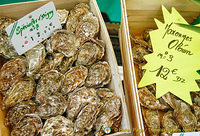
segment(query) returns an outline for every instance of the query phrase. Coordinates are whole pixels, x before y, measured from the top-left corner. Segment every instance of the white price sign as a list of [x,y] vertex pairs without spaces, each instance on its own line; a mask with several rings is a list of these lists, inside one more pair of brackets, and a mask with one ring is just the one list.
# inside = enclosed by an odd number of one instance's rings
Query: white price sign
[[50,2],[32,12],[26,15],[17,21],[10,25],[6,28],[6,31],[9,36],[14,47],[19,55],[21,55],[35,46],[44,40],[51,36],[51,35],[56,29],[60,29],[62,28],[57,14],[56,9],[53,2]]
[[181,133],[173,133],[173,135],[171,136],[200,136],[200,132],[185,132]]

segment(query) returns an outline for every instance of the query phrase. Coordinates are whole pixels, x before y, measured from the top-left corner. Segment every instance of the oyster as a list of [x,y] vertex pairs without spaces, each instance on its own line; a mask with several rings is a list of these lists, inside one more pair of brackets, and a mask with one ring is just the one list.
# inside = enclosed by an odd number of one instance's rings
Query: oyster
[[58,11],[57,9],[57,14],[59,18],[59,22],[60,20],[61,24],[65,24],[67,20],[69,12],[70,11],[68,11],[64,9],[61,10],[60,8]]
[[10,18],[2,17],[0,17],[0,29],[5,30],[6,27],[15,22],[16,21]]
[[67,118],[71,119],[72,120],[76,117],[83,107],[88,104],[94,104],[99,102],[99,98],[97,97],[95,89],[91,88],[81,87],[83,88],[79,88],[77,89],[72,93],[71,93],[68,99],[68,104],[66,114],[67,112]]
[[41,130],[43,125],[42,121],[38,115],[36,114],[26,114],[17,124],[12,130],[11,132],[11,136],[34,136],[38,135],[39,131]]
[[78,24],[83,17],[85,15],[89,13],[89,7],[88,5],[84,3],[79,3],[81,4],[77,4],[74,8],[74,9],[70,11],[70,14],[66,24],[67,31],[70,32],[75,32],[78,25]]
[[35,112],[36,108],[36,104],[31,100],[27,100],[29,101],[25,101],[21,102],[8,110],[8,112],[6,116],[5,123],[6,126],[10,126],[13,127],[22,119],[24,115],[29,114]]
[[107,101],[112,97],[114,96],[114,92],[113,94],[114,90],[111,90],[107,88],[98,88],[97,90],[96,88],[97,94],[100,98],[102,100],[106,100]]
[[47,56],[44,63],[41,65],[41,68],[38,73],[34,75],[35,80],[36,79],[39,79],[43,74],[51,70],[57,69],[55,68],[59,65],[60,65],[64,56],[62,53],[54,53],[50,55],[47,55]]
[[24,76],[26,71],[26,62],[24,57],[20,57],[15,59],[10,60],[4,64],[0,71],[0,92],[4,94],[5,96],[6,91],[20,78]]
[[74,35],[76,34],[70,33],[69,33],[65,30],[56,30],[51,37],[50,41],[50,45],[51,47],[54,51],[58,51],[62,53],[67,57],[71,57],[75,55],[76,54],[78,49],[80,45],[80,43],[76,36]]
[[179,132],[180,131],[180,127],[175,118],[173,115],[173,112],[171,111],[169,111],[165,113],[162,119],[162,123],[163,129],[167,132],[162,132],[165,133],[167,135],[171,135],[176,132]]
[[65,112],[67,105],[67,103],[65,99],[61,94],[57,93],[56,93],[52,95],[47,98],[46,99],[43,103],[40,103],[42,104],[38,106],[35,113],[39,115],[42,119],[47,119],[54,116],[61,115]]
[[197,125],[197,121],[195,116],[194,115],[191,111],[190,107],[185,103],[180,100],[177,100],[176,103],[176,107],[174,112],[178,122],[183,128],[185,132],[191,132],[195,131]]
[[37,88],[36,98],[36,102],[41,103],[45,101],[48,97],[49,96],[54,93],[59,91],[61,89],[61,85],[64,78],[64,75],[55,70],[51,70],[51,71],[46,72],[41,78],[38,83]]
[[83,17],[78,24],[78,26],[76,28],[76,36],[80,38],[81,39],[81,43],[83,43],[87,41],[92,38],[96,37],[98,35],[100,27],[99,24],[98,18],[91,13],[89,13],[84,16]]
[[146,64],[146,60],[144,59],[144,55],[150,54],[149,53],[146,49],[141,46],[134,46],[136,47],[132,48],[133,56],[134,63],[139,64],[137,65],[142,65]]
[[97,116],[99,113],[101,109],[102,105],[101,103],[97,103],[95,104],[89,104],[84,107],[80,112],[78,115],[76,120],[75,121],[74,125],[75,135],[79,135],[82,136],[87,134],[91,131],[96,120]]
[[31,76],[37,72],[41,67],[42,64],[44,63],[46,54],[44,45],[40,44],[38,45],[25,53],[28,64],[28,69],[27,76]]
[[[121,110],[121,99],[119,97],[115,96],[112,97],[105,101],[103,99],[103,102],[104,104],[102,109],[98,116],[98,117],[95,124],[95,136],[102,136],[104,135],[104,131],[105,127],[110,127],[111,129],[118,128],[119,128],[121,121],[122,117]],[[106,91],[105,93],[107,93]]]
[[160,115],[158,111],[156,110],[151,110],[143,108],[142,107],[142,112],[144,119],[145,122],[148,128],[148,133],[149,131],[150,136],[159,136],[160,132]]
[[72,121],[68,119],[63,116],[58,115],[58,116],[50,118],[51,119],[47,119],[44,125],[42,130],[41,131],[41,136],[74,136],[74,125]]
[[81,87],[85,82],[85,80],[88,74],[88,69],[86,67],[82,66],[75,66],[77,67],[72,67],[69,71],[65,73],[65,77],[62,85],[62,89],[61,91],[63,95],[66,95],[71,92],[78,87]]
[[150,40],[150,34],[148,33],[154,29],[146,29],[148,30],[144,30],[142,34],[142,39],[143,37],[144,41],[148,41],[147,42]]
[[104,55],[104,46],[103,46],[99,44],[97,44],[93,42],[87,42],[83,44],[79,50],[78,55],[77,61],[76,63],[77,65],[81,65],[90,66],[91,65],[98,60],[101,60]]
[[58,65],[56,69],[63,74],[67,72],[69,68],[71,68],[73,64],[76,60],[77,59],[77,55],[75,55],[71,57],[64,57],[60,64],[61,65]]
[[145,87],[143,88],[141,88],[138,90],[140,102],[141,105],[149,109],[156,110],[164,110],[169,109],[169,107],[164,105],[165,104],[161,104],[151,92]]
[[20,80],[13,85],[7,92],[4,98],[3,97],[2,106],[4,109],[7,108],[12,107],[17,104],[25,100],[26,100],[30,99],[33,95],[34,93],[35,83],[33,79],[28,77],[26,78],[25,78],[21,80]]
[[193,106],[195,114],[197,121],[197,130],[200,131],[200,107],[194,104],[193,105]]
[[194,103],[199,106],[200,106],[200,91],[196,92],[191,92],[191,96],[193,103]]
[[178,100],[178,98],[174,95],[170,93],[168,93],[163,96],[162,97],[165,102],[170,105],[170,108],[171,106],[174,110],[176,107],[176,103]]
[[103,86],[108,84],[110,82],[111,78],[111,72],[109,64],[105,61],[101,62],[99,62],[92,65],[89,70],[88,76],[86,80],[85,86],[90,87],[95,87],[95,88],[99,87],[103,87]]

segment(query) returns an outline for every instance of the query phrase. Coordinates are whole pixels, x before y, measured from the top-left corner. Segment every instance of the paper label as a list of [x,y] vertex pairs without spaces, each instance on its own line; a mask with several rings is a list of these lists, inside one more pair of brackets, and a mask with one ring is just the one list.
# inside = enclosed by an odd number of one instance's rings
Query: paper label
[[57,29],[61,29],[62,28],[57,14],[56,9],[53,2],[50,2],[32,12],[26,15],[17,21],[10,25],[6,28],[6,31],[9,36],[14,47],[19,55],[21,55],[41,42],[51,36],[52,32]]
[[190,95],[190,91],[198,91],[199,88],[195,80],[200,78],[200,76],[197,72],[200,68],[199,60],[200,58],[200,45],[199,47],[200,39],[200,33],[198,32],[200,29],[199,27],[192,26],[188,24],[180,14],[172,7],[172,13],[169,13],[163,5],[162,9],[165,23],[162,23],[155,19],[158,29],[150,32],[150,35],[153,49],[153,53],[143,57],[147,60],[147,64],[142,68],[147,70],[146,71],[138,86],[140,88],[151,84],[156,83],[156,98],[158,98],[169,92],[173,93],[175,95],[190,104],[192,104]]
[[186,132],[184,133],[175,133],[171,136],[200,136],[200,132]]

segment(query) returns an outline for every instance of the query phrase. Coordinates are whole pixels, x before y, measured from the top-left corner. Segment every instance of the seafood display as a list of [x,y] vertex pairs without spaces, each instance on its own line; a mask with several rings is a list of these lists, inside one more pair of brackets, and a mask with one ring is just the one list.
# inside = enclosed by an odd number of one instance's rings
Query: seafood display
[[[147,134],[151,136],[172,136],[173,133],[184,132],[190,132],[199,131],[200,121],[200,115],[199,117],[200,109],[200,92],[191,92],[191,96],[193,104],[194,105],[190,105],[185,102],[169,92],[160,98],[156,100],[156,85],[152,84],[142,88],[139,88],[138,91],[140,102],[142,109],[143,120]],[[149,33],[152,30],[150,29],[144,31],[141,35],[131,35],[131,40],[133,56],[134,65],[139,69],[138,73],[138,77],[141,79],[145,72],[146,71],[141,68],[147,63],[143,56],[153,52],[151,41]],[[199,79],[197,83],[199,86]]]
[[[11,128],[11,136],[79,136],[90,135],[101,136],[105,134],[104,129],[109,126],[112,130],[112,134],[114,129],[121,127],[122,114],[121,103],[121,98],[116,95],[114,90],[107,88],[112,79],[111,68],[109,63],[104,59],[106,46],[104,41],[100,40],[101,36],[99,35],[100,29],[99,19],[91,12],[88,4],[80,3],[69,11],[64,9],[58,9],[57,13],[63,29],[55,30],[50,37],[45,40],[23,54],[19,56],[15,51],[5,31],[5,27],[14,22],[14,20],[7,18],[0,18],[0,55],[5,58],[5,62],[0,70],[0,93],[3,97],[2,102],[2,109],[7,111],[5,121],[5,125]],[[165,109],[161,103],[159,108]]]

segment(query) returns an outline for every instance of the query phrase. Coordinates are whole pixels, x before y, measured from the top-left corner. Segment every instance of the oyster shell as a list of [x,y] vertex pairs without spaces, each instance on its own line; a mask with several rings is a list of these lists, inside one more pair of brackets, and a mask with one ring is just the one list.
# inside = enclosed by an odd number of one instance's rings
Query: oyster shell
[[4,17],[0,17],[0,29],[5,30],[6,27],[15,22],[16,21],[10,18]]
[[15,59],[10,60],[4,64],[0,71],[0,92],[4,94],[5,96],[6,91],[20,78],[24,76],[26,71],[26,62],[24,57],[20,57]]
[[31,75],[36,74],[37,70],[38,72],[39,70],[40,69],[42,64],[44,63],[46,54],[44,45],[40,44],[38,45],[25,53],[26,58],[28,63],[28,69],[27,76],[33,76]]
[[97,90],[96,88],[97,94],[100,98],[102,102],[102,100],[104,100],[108,101],[110,98],[114,96],[114,92],[113,94],[114,90],[111,90],[107,88],[98,88]]
[[34,136],[38,135],[39,131],[41,130],[43,125],[42,121],[38,115],[36,114],[28,114],[26,115],[22,118],[12,130],[11,132],[11,136]]
[[74,35],[76,34],[70,33],[69,33],[65,30],[56,30],[51,37],[50,41],[50,45],[51,47],[54,51],[58,51],[62,53],[67,57],[71,57],[75,55],[76,54],[78,49],[80,45],[80,43],[76,36]]
[[97,36],[99,32],[100,27],[99,24],[98,18],[95,16],[90,12],[91,13],[89,13],[84,16],[83,17],[78,24],[78,26],[76,28],[76,36],[80,38],[81,39],[81,43],[83,43],[87,41],[91,38],[93,38]]
[[143,88],[141,88],[138,90],[140,102],[141,105],[149,109],[156,110],[164,110],[169,109],[169,107],[164,105],[165,104],[161,104],[151,92],[145,87]]
[[48,97],[49,96],[54,93],[59,91],[61,89],[61,85],[64,78],[64,75],[55,70],[51,70],[51,71],[46,72],[41,78],[38,83],[37,88],[36,98],[36,102],[41,103],[45,101]]
[[151,110],[144,108],[142,108],[142,112],[144,119],[145,122],[148,128],[148,133],[149,131],[150,136],[159,136],[160,134],[160,115],[158,111],[156,110]]
[[62,23],[60,24],[65,24],[67,20],[69,12],[70,11],[68,11],[65,9],[59,9],[58,11],[57,9],[57,14],[59,18],[59,21]]
[[78,56],[77,60],[76,65],[82,65],[89,66],[91,65],[98,60],[101,60],[104,55],[104,46],[103,46],[99,44],[97,44],[93,42],[87,42],[83,44],[79,50],[78,55]]
[[174,112],[177,120],[178,122],[183,128],[185,132],[191,132],[195,131],[197,125],[197,121],[195,116],[194,115],[191,111],[190,107],[185,103],[180,100],[177,100],[176,103],[176,107]]
[[200,131],[200,107],[194,104],[193,105],[193,106],[195,114],[197,121],[197,130]]
[[57,93],[54,94],[45,99],[45,101],[38,106],[35,113],[39,115],[42,119],[47,119],[54,116],[61,115],[65,112],[67,105],[67,103],[65,99],[61,94]]
[[65,77],[62,85],[62,89],[61,91],[63,95],[66,95],[71,92],[78,87],[81,87],[85,82],[85,80],[88,74],[88,69],[86,67],[79,65],[81,66],[72,67],[69,71],[65,73]]
[[122,116],[121,111],[121,99],[119,97],[115,96],[114,96],[110,98],[106,101],[103,101],[104,105],[103,104],[103,108],[99,114],[95,124],[95,136],[103,136],[104,134],[104,128],[106,127],[110,127],[111,129],[118,128],[119,128],[119,127],[121,123]]
[[60,62],[60,66],[59,64],[56,69],[63,74],[65,74],[68,70],[68,69],[72,67],[73,63],[76,61],[77,57],[77,55],[75,55],[71,57],[64,57],[61,63]]
[[10,126],[11,128],[15,126],[23,117],[24,115],[29,114],[35,112],[36,108],[36,104],[31,100],[27,100],[29,101],[25,101],[21,102],[8,110],[8,112],[6,116],[5,123],[6,126]]
[[166,130],[164,133],[167,135],[172,135],[173,133],[180,132],[180,127],[175,118],[173,115],[173,111],[169,111],[165,113],[162,119],[162,125],[164,130]]
[[99,113],[101,109],[102,105],[101,103],[97,103],[95,104],[89,104],[84,107],[80,112],[78,115],[76,120],[75,121],[74,125],[75,135],[79,135],[82,136],[87,134],[91,131],[96,120],[97,116]]
[[193,103],[194,103],[199,106],[200,106],[200,91],[196,92],[191,92],[191,96]]
[[50,118],[51,119],[47,119],[44,125],[42,130],[41,131],[41,136],[74,136],[74,125],[72,121],[68,119],[63,116],[58,115],[58,116]]
[[67,118],[71,119],[72,120],[76,117],[83,107],[88,104],[94,104],[99,102],[99,98],[97,97],[95,89],[91,88],[81,87],[83,88],[79,88],[77,89],[72,93],[70,94],[68,100],[68,104],[66,114],[67,112]]
[[99,87],[103,87],[103,86],[108,84],[110,82],[111,78],[111,72],[109,64],[105,61],[101,62],[99,62],[92,65],[89,70],[88,76],[86,80],[85,86],[88,87],[95,87],[95,88]]
[[146,60],[144,59],[144,55],[150,54],[149,53],[149,51],[148,51],[144,48],[141,46],[134,46],[136,47],[132,48],[133,56],[134,63],[139,64],[137,65],[142,65],[146,64]]
[[21,80],[20,80],[13,85],[7,92],[4,98],[3,97],[2,106],[4,109],[7,108],[12,107],[17,104],[25,100],[26,100],[30,99],[33,95],[34,93],[35,83],[33,79],[28,77],[26,78],[25,78]]
[[178,98],[174,95],[170,93],[168,93],[163,96],[162,97],[164,101],[170,105],[170,108],[171,106],[174,110],[176,107],[176,103],[178,100]]
[[76,26],[77,28],[78,24],[83,17],[85,15],[89,13],[89,7],[88,5],[84,3],[79,3],[81,4],[77,4],[74,8],[74,9],[70,11],[70,14],[67,21],[66,26],[68,32],[75,32],[76,30]]

